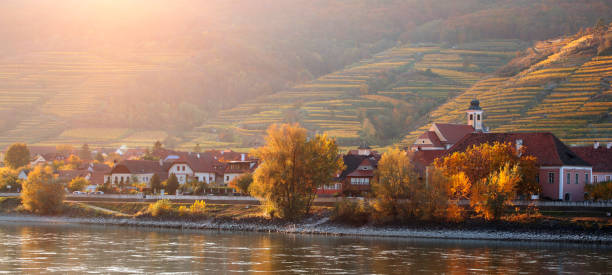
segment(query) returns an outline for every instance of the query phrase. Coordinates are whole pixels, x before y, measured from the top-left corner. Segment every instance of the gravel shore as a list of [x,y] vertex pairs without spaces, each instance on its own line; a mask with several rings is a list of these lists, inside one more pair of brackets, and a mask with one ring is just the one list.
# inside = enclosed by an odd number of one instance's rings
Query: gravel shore
[[612,236],[608,234],[586,234],[564,233],[528,232],[516,232],[493,230],[430,229],[391,228],[366,226],[358,227],[343,226],[330,223],[326,217],[315,221],[284,225],[268,225],[246,222],[222,221],[209,220],[196,222],[147,220],[128,218],[82,218],[60,217],[49,217],[26,215],[1,215],[0,222],[40,222],[53,224],[70,223],[82,224],[128,226],[137,227],[150,227],[207,230],[249,231],[258,232],[273,232],[293,234],[314,234],[344,236],[404,237],[409,238],[465,239],[485,240],[559,242],[594,243],[612,245]]

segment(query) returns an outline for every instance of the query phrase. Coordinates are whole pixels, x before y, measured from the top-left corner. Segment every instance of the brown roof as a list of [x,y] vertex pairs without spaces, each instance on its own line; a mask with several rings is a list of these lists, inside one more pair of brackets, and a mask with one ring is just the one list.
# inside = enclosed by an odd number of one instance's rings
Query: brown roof
[[354,170],[354,171],[348,174],[347,177],[373,177],[374,175],[374,174],[373,170]]
[[447,151],[445,150],[420,150],[412,153],[411,156],[412,163],[414,164],[417,169],[423,169],[428,166],[432,165],[433,161],[437,158],[443,155]]
[[444,147],[443,143],[440,140],[437,135],[434,131],[426,131],[417,138],[420,139],[428,139],[432,142],[431,146],[430,144],[413,144],[416,146],[425,147],[429,147],[433,146],[434,147]]
[[439,123],[435,123],[431,126],[438,129],[441,134],[443,138],[445,138],[447,143],[455,144],[465,136],[470,133],[474,133],[474,129],[471,125],[463,124],[451,124]]
[[571,150],[587,162],[592,165],[593,172],[612,172],[612,148],[608,150],[605,146],[601,146],[596,149],[592,146],[581,146],[579,147],[571,147]]
[[170,165],[168,163],[164,163],[163,162],[161,166],[159,161],[145,160],[124,160],[118,164],[111,170],[110,174],[117,173],[144,174],[149,173],[158,173],[161,178],[161,174],[167,174],[168,169]]
[[60,179],[69,181],[77,177],[86,177],[90,172],[87,170],[60,170],[58,171],[57,172],[58,176]]
[[542,132],[536,133],[472,133],[466,136],[444,153],[447,155],[458,152],[466,151],[469,147],[487,143],[491,144],[495,142],[510,142],[514,147],[518,139],[522,140],[525,147],[525,154],[537,157],[539,166],[577,166],[588,167],[592,166],[581,158],[555,136],[552,133]]

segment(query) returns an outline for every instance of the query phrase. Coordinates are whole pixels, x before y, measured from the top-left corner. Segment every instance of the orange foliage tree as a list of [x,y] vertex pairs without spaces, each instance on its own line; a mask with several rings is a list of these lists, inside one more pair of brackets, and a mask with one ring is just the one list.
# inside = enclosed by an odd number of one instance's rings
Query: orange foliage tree
[[515,191],[519,194],[523,195],[536,194],[540,193],[540,187],[536,180],[536,176],[538,172],[537,161],[535,157],[524,154],[526,147],[522,147],[518,152],[509,142],[503,143],[496,142],[492,144],[485,143],[477,146],[473,146],[462,152],[456,152],[446,157],[436,160],[434,164],[436,168],[440,169],[448,176],[452,176],[462,172],[472,185],[482,180],[487,178],[493,173],[497,172],[508,163],[511,166],[518,166],[518,171],[520,175],[520,180],[515,186]]

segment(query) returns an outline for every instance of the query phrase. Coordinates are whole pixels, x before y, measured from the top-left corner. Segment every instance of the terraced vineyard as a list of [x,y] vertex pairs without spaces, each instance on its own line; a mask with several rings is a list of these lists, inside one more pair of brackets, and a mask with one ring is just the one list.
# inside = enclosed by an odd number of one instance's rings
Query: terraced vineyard
[[[105,98],[111,97],[123,89],[126,81],[138,73],[159,71],[162,63],[164,68],[184,58],[184,56],[168,53],[139,53],[134,55],[134,60],[147,60],[147,62],[136,62],[118,61],[108,57],[102,57],[83,52],[34,52],[27,55],[0,59],[0,111],[11,116],[0,122],[8,123],[6,132],[0,134],[0,147],[16,141],[45,144],[90,142],[99,146],[117,142],[120,137],[105,129],[91,129],[94,125],[77,136],[71,136],[71,121],[78,121],[81,116],[94,114],[101,111],[101,106]],[[132,144],[136,144],[135,139],[131,139]],[[137,58],[144,55],[148,58]],[[146,139],[148,145],[150,140]]]
[[591,143],[595,140],[604,141],[612,141],[612,91],[609,86],[612,79],[612,56],[596,56],[597,43],[591,33],[580,36],[569,37],[538,43],[535,48],[541,52],[549,51],[544,58],[538,60],[512,77],[492,77],[481,81],[453,100],[443,105],[429,115],[429,122],[405,137],[403,145],[409,144],[434,121],[463,123],[465,119],[465,109],[473,98],[479,99],[485,112],[485,124],[492,132],[526,132],[543,131],[552,132],[566,142],[573,144]]
[[[261,138],[269,124],[296,121],[313,131],[325,132],[335,137],[345,146],[353,146],[361,143],[364,139],[364,119],[368,113],[375,117],[391,109],[400,109],[408,115],[405,127],[414,127],[422,115],[426,114],[429,110],[443,103],[449,98],[459,94],[486,75],[492,72],[507,62],[522,45],[517,41],[509,40],[500,40],[462,45],[451,48],[443,48],[436,44],[408,45],[393,48],[341,70],[321,77],[311,82],[265,96],[221,112],[216,119],[207,122],[185,136],[187,140],[180,146],[191,149],[196,143],[203,147],[250,147],[261,143]],[[217,133],[231,131],[234,135],[229,139],[221,139]],[[385,144],[371,144],[380,146]]]

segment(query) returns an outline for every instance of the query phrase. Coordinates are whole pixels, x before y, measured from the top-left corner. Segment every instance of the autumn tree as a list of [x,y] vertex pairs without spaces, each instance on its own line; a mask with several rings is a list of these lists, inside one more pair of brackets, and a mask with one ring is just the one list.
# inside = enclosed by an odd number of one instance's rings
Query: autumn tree
[[50,166],[37,166],[30,173],[27,181],[23,185],[23,189],[21,195],[22,203],[25,209],[32,212],[43,214],[53,214],[61,211],[64,198],[65,195],[63,185],[57,180]]
[[521,178],[518,165],[512,165],[508,162],[498,171],[493,173],[486,178],[475,183],[472,189],[472,195],[470,201],[470,205],[476,212],[488,220],[495,220],[500,218],[503,214],[504,209],[508,206],[512,205],[512,201],[516,198],[516,190],[515,186],[521,181]]
[[21,180],[19,179],[17,170],[12,169],[9,167],[4,167],[0,168],[0,191],[15,191],[21,189]]
[[166,182],[166,184],[165,188],[167,193],[171,195],[177,194],[176,193],[177,188],[178,190],[179,184],[178,179],[176,175],[173,173],[172,173]]
[[80,177],[75,177],[69,182],[67,187],[70,192],[79,191],[83,191],[85,188],[89,183],[86,178]]
[[[418,176],[406,152],[397,149],[393,149],[388,152],[384,153],[379,161],[372,186],[372,190],[375,200],[374,209],[377,213],[377,219],[382,222],[403,219],[414,214],[415,206],[415,191],[419,185]],[[414,204],[410,205],[411,201]]]
[[230,187],[234,188],[239,192],[243,194],[249,194],[249,188],[251,184],[253,181],[253,174],[251,173],[245,173],[233,179],[229,184]]
[[22,143],[16,143],[11,145],[8,149],[6,153],[5,160],[5,164],[9,167],[16,169],[28,165],[30,162],[30,152],[26,144]]
[[270,207],[272,216],[276,213],[282,218],[297,219],[309,213],[310,208],[315,197],[317,188],[330,183],[335,173],[345,167],[338,153],[338,147],[334,139],[329,138],[324,134],[308,139],[306,130],[297,124],[290,125],[286,124],[279,125],[273,124],[267,130],[266,144],[253,152],[262,162],[253,175],[253,182],[249,188],[251,193]]
[[153,175],[150,179],[149,184],[153,193],[159,193],[162,187],[161,181],[158,175],[157,174],[153,174]]
[[476,146],[472,146],[463,152],[456,152],[450,155],[435,161],[435,167],[441,169],[448,177],[460,173],[464,173],[472,185],[484,179],[488,178],[491,174],[499,171],[504,165],[508,164],[512,166],[517,165],[521,179],[519,183],[515,186],[517,193],[522,195],[539,194],[540,186],[536,181],[536,177],[538,170],[536,158],[525,154],[526,147],[522,147],[518,152],[510,142],[502,143],[496,142],[492,144],[486,143]]

